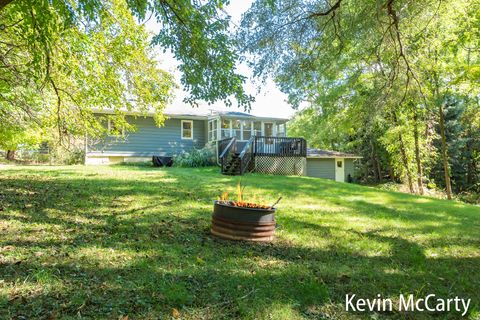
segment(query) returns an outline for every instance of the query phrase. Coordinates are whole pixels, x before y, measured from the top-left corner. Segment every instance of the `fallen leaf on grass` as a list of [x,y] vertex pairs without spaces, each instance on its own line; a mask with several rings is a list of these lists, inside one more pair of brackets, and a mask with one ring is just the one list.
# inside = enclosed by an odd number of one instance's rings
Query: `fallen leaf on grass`
[[181,315],[179,311],[175,308],[173,308],[172,311],[172,316],[175,318],[180,318]]
[[15,249],[15,247],[10,245],[8,246],[4,246],[4,247],[0,249],[0,253],[1,252],[11,251]]
[[53,320],[57,319],[57,316],[55,312],[54,312],[50,314],[47,319],[49,320]]

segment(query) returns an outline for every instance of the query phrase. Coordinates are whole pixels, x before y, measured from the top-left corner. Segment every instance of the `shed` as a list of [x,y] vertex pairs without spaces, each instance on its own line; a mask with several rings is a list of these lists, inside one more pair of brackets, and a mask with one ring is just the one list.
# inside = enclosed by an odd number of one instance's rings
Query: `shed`
[[350,179],[354,177],[354,161],[362,157],[353,154],[334,151],[307,148],[306,169],[306,176],[315,177],[334,180],[338,182],[346,182],[351,181]]

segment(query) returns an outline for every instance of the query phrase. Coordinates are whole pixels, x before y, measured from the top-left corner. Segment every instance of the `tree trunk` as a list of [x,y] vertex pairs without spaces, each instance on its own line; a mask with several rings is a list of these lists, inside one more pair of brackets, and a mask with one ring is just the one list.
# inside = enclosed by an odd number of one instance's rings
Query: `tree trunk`
[[15,160],[15,150],[7,150],[6,157],[7,160]]
[[414,115],[414,130],[415,150],[415,154],[417,170],[417,183],[419,192],[422,196],[424,194],[423,181],[423,170],[421,162],[420,150],[419,143],[418,120],[418,116],[417,111],[415,106]]
[[[469,157],[467,161],[467,163],[466,182],[467,186],[471,186],[474,184],[475,178],[474,180],[476,165],[473,156],[473,151],[472,149],[470,140],[467,140],[466,145],[466,150]],[[471,136],[471,132],[469,129],[467,132],[467,136],[469,137]]]
[[391,182],[396,182],[396,179],[394,171],[392,166],[390,165],[388,168],[390,178]]
[[[407,181],[410,193],[415,193],[415,191],[413,185],[412,178],[409,170],[408,163],[408,159],[402,134],[400,132],[399,134],[400,150],[405,171],[406,171]],[[397,117],[395,112],[396,111],[392,112],[394,123],[397,127],[398,123]]]
[[399,134],[400,149],[405,170],[406,170],[407,180],[408,185],[410,193],[415,193],[415,190],[414,190],[412,178],[409,170],[408,163],[408,158],[406,153],[405,146],[403,140],[403,138],[401,134]]
[[439,103],[439,121],[441,140],[441,150],[444,172],[445,178],[445,182],[447,197],[450,201],[452,198],[452,194],[450,177],[449,162],[447,147],[445,131],[445,122],[443,108],[443,103]]
[[374,142],[370,141],[371,147],[371,154],[373,170],[376,182],[381,183],[382,181],[382,177],[380,168],[380,164],[378,158]]

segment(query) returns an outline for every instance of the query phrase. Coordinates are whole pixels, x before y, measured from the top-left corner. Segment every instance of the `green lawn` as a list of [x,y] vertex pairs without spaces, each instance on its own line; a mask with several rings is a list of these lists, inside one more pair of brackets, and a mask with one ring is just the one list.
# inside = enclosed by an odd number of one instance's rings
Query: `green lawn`
[[243,177],[247,195],[269,204],[282,195],[277,214],[277,238],[272,244],[254,244],[216,240],[209,233],[212,202],[227,187],[233,190],[239,177],[220,176],[217,169],[159,169],[129,166],[95,167],[10,167],[0,168],[0,318],[83,318],[140,319],[179,317],[186,319],[244,318],[249,319],[285,319],[430,318],[458,318],[460,314],[366,313],[348,313],[344,311],[345,294],[350,293],[367,298],[375,298],[378,293],[395,300],[400,293],[412,293],[419,297],[432,293],[445,297],[467,297],[473,300],[468,319],[480,319],[480,208],[461,203],[419,197],[312,178],[252,175]]

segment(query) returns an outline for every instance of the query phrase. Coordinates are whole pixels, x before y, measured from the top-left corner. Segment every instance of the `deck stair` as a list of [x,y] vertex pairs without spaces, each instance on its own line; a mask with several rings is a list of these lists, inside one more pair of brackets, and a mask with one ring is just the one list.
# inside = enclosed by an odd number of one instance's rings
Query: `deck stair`
[[[227,138],[218,142],[219,152],[219,159],[221,166],[221,173],[227,175],[242,175],[255,169],[255,156],[266,157],[284,157],[292,159],[294,157],[306,157],[306,141],[302,138],[270,137],[256,136],[252,136],[249,140],[238,144],[235,137]],[[239,150],[239,145],[241,145],[241,150]]]
[[240,168],[241,163],[241,159],[239,157],[240,153],[235,153],[234,155],[233,153],[231,158],[226,164],[222,171],[222,174],[229,175],[242,175]]

